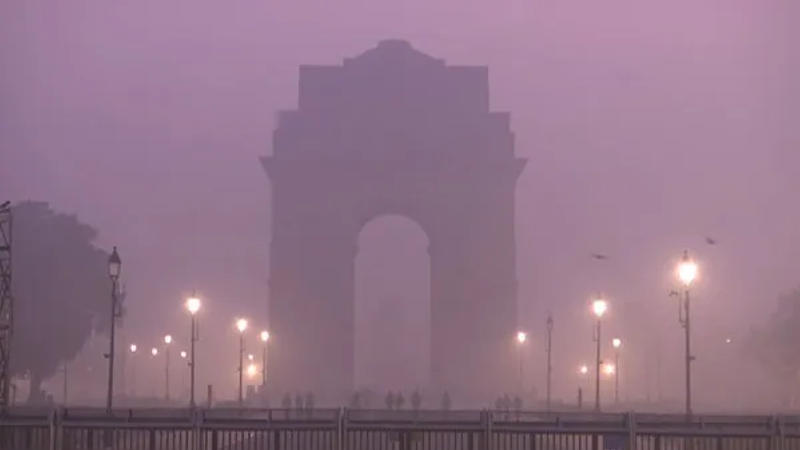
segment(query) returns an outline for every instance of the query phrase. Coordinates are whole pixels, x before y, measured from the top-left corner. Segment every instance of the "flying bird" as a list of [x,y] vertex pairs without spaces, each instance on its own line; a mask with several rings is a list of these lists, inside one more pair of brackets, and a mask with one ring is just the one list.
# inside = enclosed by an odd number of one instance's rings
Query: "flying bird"
[[598,260],[604,260],[608,259],[608,256],[603,254],[593,253],[590,256],[595,259]]
[[708,245],[714,245],[717,243],[716,240],[710,237],[706,237],[705,240]]

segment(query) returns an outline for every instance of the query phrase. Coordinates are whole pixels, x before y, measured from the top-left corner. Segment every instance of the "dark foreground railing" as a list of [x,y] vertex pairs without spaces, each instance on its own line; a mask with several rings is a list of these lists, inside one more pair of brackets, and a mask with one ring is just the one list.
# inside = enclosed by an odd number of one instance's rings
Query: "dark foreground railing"
[[800,450],[800,416],[698,416],[639,414],[601,414],[474,411],[407,411],[320,409],[310,411],[250,409],[215,409],[201,410],[153,409],[115,410],[109,415],[103,410],[67,408],[50,411],[14,410],[0,418],[0,450],[381,450]]

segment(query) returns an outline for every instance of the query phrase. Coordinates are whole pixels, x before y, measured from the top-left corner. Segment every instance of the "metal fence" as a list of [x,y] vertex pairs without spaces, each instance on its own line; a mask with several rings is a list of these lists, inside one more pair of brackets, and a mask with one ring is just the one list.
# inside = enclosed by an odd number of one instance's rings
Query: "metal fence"
[[304,410],[252,409],[151,409],[115,410],[109,415],[104,410],[67,408],[49,411],[15,410],[0,418],[0,450],[377,450],[800,450],[800,416],[697,416],[642,414],[602,414],[484,411],[405,411],[326,409]]

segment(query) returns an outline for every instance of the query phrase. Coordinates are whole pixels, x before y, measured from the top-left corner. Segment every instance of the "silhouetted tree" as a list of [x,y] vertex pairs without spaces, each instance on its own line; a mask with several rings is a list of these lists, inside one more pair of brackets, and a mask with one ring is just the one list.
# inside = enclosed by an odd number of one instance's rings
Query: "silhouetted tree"
[[792,292],[781,296],[778,302],[777,307],[763,327],[753,330],[747,344],[747,348],[786,391],[785,397],[792,407],[796,404],[798,395],[798,382],[800,378],[800,355],[797,351],[797,344],[800,340],[800,287]]
[[13,229],[13,292],[15,299],[12,371],[15,375],[30,374],[31,387],[29,401],[44,401],[40,386],[42,380],[52,375],[63,363],[75,357],[91,334],[94,324],[105,331],[109,325],[111,284],[107,270],[107,253],[92,244],[97,234],[93,228],[78,221],[75,216],[57,213],[44,202],[22,202],[13,207],[14,218]]

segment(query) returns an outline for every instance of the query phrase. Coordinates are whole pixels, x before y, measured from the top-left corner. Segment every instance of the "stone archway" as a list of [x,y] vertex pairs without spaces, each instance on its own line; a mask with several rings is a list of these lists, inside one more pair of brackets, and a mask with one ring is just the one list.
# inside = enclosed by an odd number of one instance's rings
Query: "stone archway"
[[298,110],[281,112],[274,136],[274,154],[262,161],[272,183],[272,235],[270,255],[270,325],[275,337],[269,356],[270,384],[275,391],[315,390],[328,399],[340,401],[352,390],[354,366],[354,261],[357,233],[369,219],[386,214],[403,215],[419,223],[430,239],[431,295],[431,377],[435,385],[463,398],[487,399],[512,385],[515,374],[512,339],[517,324],[514,227],[514,187],[526,161],[515,157],[508,113],[489,112],[488,68],[484,67],[456,67],[419,52],[403,41],[386,41],[339,66],[301,66]]

